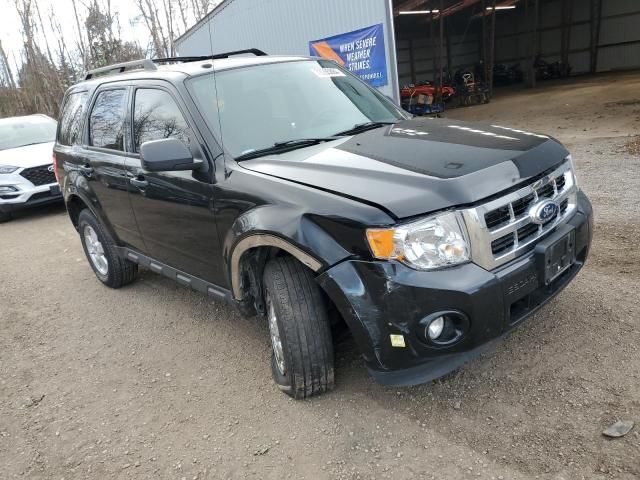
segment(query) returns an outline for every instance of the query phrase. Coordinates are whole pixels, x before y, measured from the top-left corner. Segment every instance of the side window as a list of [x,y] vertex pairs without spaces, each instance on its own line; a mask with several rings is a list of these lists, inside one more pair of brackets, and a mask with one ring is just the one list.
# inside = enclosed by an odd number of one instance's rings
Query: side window
[[134,151],[139,152],[141,144],[148,141],[169,138],[177,138],[189,146],[189,127],[176,103],[169,93],[161,89],[136,89],[134,104],[133,131]]
[[126,90],[107,90],[99,93],[92,110],[89,120],[90,145],[105,148],[122,151],[124,150],[124,143],[123,139],[124,129],[124,114],[126,99]]
[[70,146],[76,144],[80,137],[84,108],[87,97],[87,92],[78,92],[69,94],[60,117],[60,125],[58,141],[61,144]]

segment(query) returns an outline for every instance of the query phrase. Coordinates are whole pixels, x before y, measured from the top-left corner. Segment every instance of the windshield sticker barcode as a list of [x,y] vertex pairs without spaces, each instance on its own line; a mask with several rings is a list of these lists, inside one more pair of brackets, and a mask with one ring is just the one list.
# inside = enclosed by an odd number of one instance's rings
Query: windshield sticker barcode
[[334,68],[315,68],[311,71],[321,78],[343,77],[346,75],[338,69]]

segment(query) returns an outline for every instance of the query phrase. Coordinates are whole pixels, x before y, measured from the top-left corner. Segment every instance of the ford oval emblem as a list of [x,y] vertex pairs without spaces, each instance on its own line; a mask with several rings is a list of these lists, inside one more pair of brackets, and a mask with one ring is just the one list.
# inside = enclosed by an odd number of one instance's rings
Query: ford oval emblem
[[537,224],[543,225],[554,219],[558,214],[560,210],[558,203],[553,200],[548,199],[537,203],[530,209],[529,216],[531,221]]

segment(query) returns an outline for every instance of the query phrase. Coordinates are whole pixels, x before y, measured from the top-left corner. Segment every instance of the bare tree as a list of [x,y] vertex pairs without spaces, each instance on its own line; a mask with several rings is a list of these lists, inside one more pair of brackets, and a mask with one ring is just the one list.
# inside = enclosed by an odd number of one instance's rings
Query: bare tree
[[74,14],[78,35],[78,47],[80,51],[82,59],[83,67],[86,69],[88,65],[87,60],[88,60],[86,47],[85,46],[80,22],[80,18],[77,7],[76,0],[71,0],[74,12]]

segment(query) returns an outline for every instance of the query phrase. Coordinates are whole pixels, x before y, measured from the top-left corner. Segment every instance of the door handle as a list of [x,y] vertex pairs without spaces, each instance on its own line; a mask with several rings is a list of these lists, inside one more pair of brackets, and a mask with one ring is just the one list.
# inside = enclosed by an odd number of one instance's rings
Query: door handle
[[142,177],[137,177],[135,178],[130,178],[130,183],[134,186],[140,189],[146,188],[149,184],[149,182]]
[[87,163],[86,165],[82,165],[78,167],[79,169],[83,174],[90,175],[93,173],[94,169],[90,166]]

